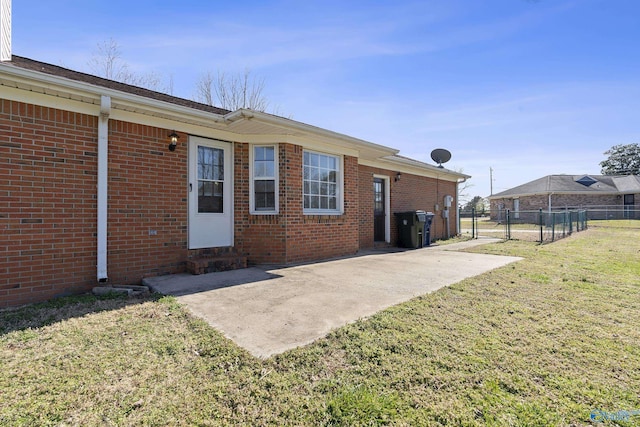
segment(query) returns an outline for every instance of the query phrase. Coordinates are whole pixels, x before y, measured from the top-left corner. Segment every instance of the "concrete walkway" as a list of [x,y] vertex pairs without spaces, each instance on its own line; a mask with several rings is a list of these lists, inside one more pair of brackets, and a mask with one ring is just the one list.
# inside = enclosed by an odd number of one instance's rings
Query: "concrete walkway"
[[144,283],[157,292],[175,296],[197,316],[202,318],[225,335],[257,357],[265,358],[311,342],[326,335],[331,330],[415,297],[519,260],[521,258],[456,252],[460,249],[499,240],[495,239],[480,239],[466,242],[391,253],[372,251],[362,255],[338,260],[281,268],[252,267],[247,269],[201,275],[170,275],[145,279]]

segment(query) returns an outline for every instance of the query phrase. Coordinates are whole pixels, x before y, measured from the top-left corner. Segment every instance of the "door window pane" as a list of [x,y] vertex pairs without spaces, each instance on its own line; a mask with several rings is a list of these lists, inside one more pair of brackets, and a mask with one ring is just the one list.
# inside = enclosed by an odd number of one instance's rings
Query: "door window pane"
[[198,186],[198,213],[223,213],[223,182],[199,181]]
[[384,212],[384,186],[382,180],[376,178],[374,181],[374,214],[380,214]]
[[198,213],[223,213],[223,197],[224,175],[224,150],[217,148],[198,146],[198,159],[197,163],[198,183]]

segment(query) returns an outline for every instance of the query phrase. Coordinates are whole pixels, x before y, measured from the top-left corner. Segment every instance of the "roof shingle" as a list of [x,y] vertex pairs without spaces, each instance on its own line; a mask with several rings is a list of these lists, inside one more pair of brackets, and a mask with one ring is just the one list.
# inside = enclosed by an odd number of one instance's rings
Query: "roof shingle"
[[127,84],[112,80],[72,70],[62,67],[46,63],[15,55],[12,55],[12,60],[2,64],[12,65],[16,67],[30,70],[65,78],[127,93],[194,109],[209,112],[214,114],[223,115],[230,113],[231,111],[159,92],[144,88]]
[[[549,175],[490,196],[491,198],[506,197],[511,197],[538,194],[563,193],[579,193],[584,194],[609,193],[640,193],[640,176],[585,175]],[[595,181],[590,185],[586,185],[578,181],[591,182],[591,180]]]

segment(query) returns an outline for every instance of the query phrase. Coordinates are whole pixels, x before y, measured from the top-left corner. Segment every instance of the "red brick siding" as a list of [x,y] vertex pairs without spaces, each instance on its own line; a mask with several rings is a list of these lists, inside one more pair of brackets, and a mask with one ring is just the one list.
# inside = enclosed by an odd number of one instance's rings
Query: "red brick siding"
[[86,290],[95,282],[96,266],[96,200],[97,118],[91,116],[0,99],[0,201],[0,252],[5,255],[0,257],[0,308],[43,300],[59,295]]
[[[0,307],[39,301],[59,295],[86,291],[96,284],[96,257],[97,117],[9,101],[0,101],[0,226],[0,249],[6,256],[0,257]],[[372,173],[389,175],[391,179],[391,212],[413,209],[433,210],[437,199],[441,205],[444,194],[455,195],[455,184],[404,174],[399,182],[393,182],[394,172],[358,166],[357,157],[343,156],[344,213],[340,215],[304,215],[302,203],[302,146],[279,143],[279,215],[250,215],[249,210],[249,144],[235,143],[234,148],[234,228],[236,249],[254,263],[288,263],[308,261],[356,253],[359,248],[373,246],[372,203]],[[188,135],[181,133],[177,149],[169,152],[167,137],[171,130],[114,120],[109,120],[108,275],[110,284],[137,284],[145,276],[183,271],[188,258],[219,249],[187,250],[188,200]],[[444,228],[438,219],[434,234],[441,238]],[[392,242],[396,241],[395,221],[392,216]],[[455,225],[455,209],[451,221]]]
[[[0,192],[3,202],[0,206],[0,247],[7,256],[0,258],[0,306],[11,306],[44,300],[55,296],[86,291],[96,284],[97,158],[97,117],[3,100],[0,104]],[[145,276],[182,271],[189,252],[186,248],[187,206],[187,134],[181,134],[177,151],[167,151],[167,136],[170,130],[111,120],[109,124],[108,275],[110,284],[136,284]]]
[[304,215],[302,199],[302,163],[303,149],[300,145],[279,144],[279,215],[249,215],[249,144],[236,144],[235,153],[235,207],[235,240],[236,248],[247,257],[250,263],[292,263],[327,258],[355,253],[358,249],[357,230],[358,194],[357,158],[344,156],[344,215]]
[[[251,145],[244,143],[236,143],[234,151],[234,186],[235,246],[238,251],[247,257],[250,263],[282,263],[286,259],[285,236],[285,223],[281,215],[251,215],[249,202],[250,198],[249,175],[249,152]],[[284,176],[286,159],[284,146],[279,144],[280,177]],[[281,178],[279,184],[280,204],[279,211],[283,212],[283,202],[286,186]]]
[[187,172],[188,136],[181,133],[177,149],[172,152],[167,149],[170,130],[114,120],[109,121],[109,154],[108,263],[109,282],[115,284],[137,284],[146,276],[183,271],[187,255],[187,217],[188,213]]
[[[359,193],[360,201],[359,236],[360,248],[370,248],[374,246],[373,222],[373,175],[388,175],[390,179],[391,244],[397,245],[397,226],[394,213],[412,210],[423,210],[432,212],[436,214],[431,229],[432,240],[446,237],[446,223],[442,216],[443,203],[445,194],[455,197],[450,212],[450,236],[455,235],[457,222],[456,183],[404,173],[400,177],[399,181],[395,181],[396,171],[389,170],[360,165],[359,170],[360,189]],[[440,204],[437,212],[435,204]]]
[[353,254],[358,251],[358,207],[359,203],[358,190],[358,172],[357,157],[343,156],[343,169],[344,213],[340,215],[304,215],[303,211],[302,188],[303,184],[302,175],[303,151],[302,147],[286,144],[286,209],[285,214],[287,226],[286,228],[287,262],[300,262]]
[[[577,208],[582,208],[597,205],[623,205],[623,201],[622,198],[615,195],[599,195],[595,196],[583,195],[560,194],[556,195],[551,195],[551,201],[552,209]],[[545,196],[546,201],[544,203],[548,209],[548,196]],[[534,205],[526,200],[524,202],[530,206]],[[521,201],[521,205],[520,209],[523,209],[522,206],[523,201]]]

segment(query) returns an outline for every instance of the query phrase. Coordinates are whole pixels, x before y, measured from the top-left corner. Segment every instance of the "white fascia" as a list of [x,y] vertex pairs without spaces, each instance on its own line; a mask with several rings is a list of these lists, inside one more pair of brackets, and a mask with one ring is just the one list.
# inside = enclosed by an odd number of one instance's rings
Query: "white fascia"
[[[41,93],[66,99],[72,99],[95,105],[100,105],[102,96],[107,96],[111,98],[111,108],[165,118],[181,122],[197,124],[210,127],[214,124],[223,129],[227,123],[224,116],[207,111],[199,110],[193,108],[112,89],[101,86],[22,68],[7,64],[0,63],[0,84]],[[7,84],[7,75],[12,84]]]
[[392,156],[385,157],[373,160],[359,159],[359,164],[367,166],[385,169],[403,173],[413,174],[419,176],[442,179],[443,180],[459,183],[461,179],[465,180],[471,178],[471,176],[447,169],[434,166],[415,160],[403,157]]
[[376,158],[398,154],[399,150],[346,135],[311,125],[266,113],[244,109],[240,109],[223,116],[225,120],[230,123],[237,123],[243,121],[252,121],[267,125],[281,130],[285,133],[293,131],[310,138],[318,139],[324,143],[342,147],[357,151],[360,157],[369,158]]

